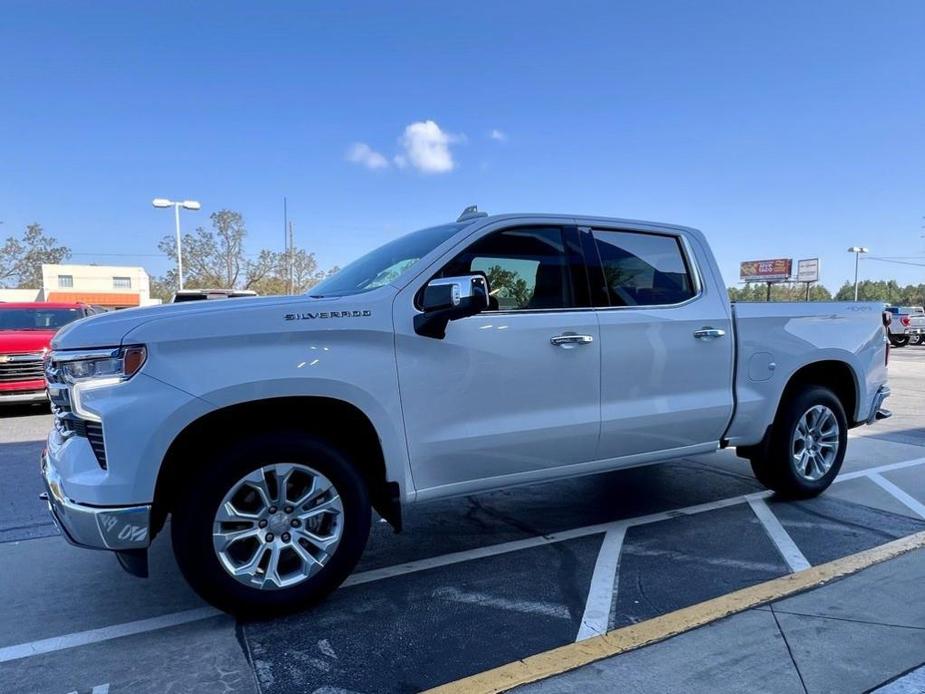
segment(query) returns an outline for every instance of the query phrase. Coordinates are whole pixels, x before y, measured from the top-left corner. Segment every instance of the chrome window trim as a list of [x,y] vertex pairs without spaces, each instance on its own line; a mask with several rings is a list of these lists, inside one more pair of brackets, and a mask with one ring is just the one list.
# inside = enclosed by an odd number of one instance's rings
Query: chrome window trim
[[704,294],[704,285],[699,267],[688,239],[683,233],[668,230],[662,231],[653,231],[614,227],[581,225],[578,230],[592,232],[596,230],[669,237],[673,238],[678,241],[682,256],[691,275],[692,286],[695,290],[694,295],[683,301],[670,304],[656,304],[625,306],[593,306],[592,309],[598,311],[653,310],[678,308],[686,306],[702,298]]

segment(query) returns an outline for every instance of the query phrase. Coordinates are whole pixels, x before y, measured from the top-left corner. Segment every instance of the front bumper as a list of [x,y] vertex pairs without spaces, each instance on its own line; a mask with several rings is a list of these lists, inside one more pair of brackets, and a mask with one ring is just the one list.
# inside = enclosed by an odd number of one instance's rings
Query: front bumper
[[882,407],[884,400],[891,395],[891,390],[888,385],[883,385],[878,390],[873,401],[871,409],[865,424],[871,424],[875,421],[888,418],[892,416],[892,412]]
[[0,391],[0,405],[7,404],[16,404],[29,403],[46,402],[48,398],[45,389],[38,391]]
[[146,549],[150,543],[150,505],[143,505],[120,507],[96,507],[75,503],[66,497],[59,474],[49,459],[47,453],[43,451],[41,463],[42,474],[47,493],[46,498],[50,512],[56,525],[70,543],[80,547],[118,551]]

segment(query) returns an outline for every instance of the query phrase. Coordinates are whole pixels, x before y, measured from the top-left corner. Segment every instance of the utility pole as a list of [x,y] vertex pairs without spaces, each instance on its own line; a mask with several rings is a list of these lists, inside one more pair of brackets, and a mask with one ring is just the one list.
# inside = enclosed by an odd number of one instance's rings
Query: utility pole
[[294,275],[293,271],[294,255],[293,230],[292,222],[289,223],[288,262],[289,292],[290,295],[295,293],[294,290]]

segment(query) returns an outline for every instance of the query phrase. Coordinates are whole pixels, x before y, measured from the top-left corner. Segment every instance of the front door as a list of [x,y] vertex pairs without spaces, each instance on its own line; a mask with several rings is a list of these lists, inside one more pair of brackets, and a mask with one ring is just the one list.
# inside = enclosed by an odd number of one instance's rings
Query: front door
[[[484,272],[489,282],[492,310],[449,323],[444,340],[422,337],[413,331],[414,297],[431,277],[423,277],[397,296],[394,313],[400,390],[414,484],[423,495],[462,492],[541,477],[548,469],[594,459],[600,427],[600,337],[596,315],[588,307],[586,279],[578,271],[577,230],[543,226],[509,228],[491,231],[451,254],[451,258],[434,276],[454,276]],[[578,341],[553,340],[563,336],[584,336]]]

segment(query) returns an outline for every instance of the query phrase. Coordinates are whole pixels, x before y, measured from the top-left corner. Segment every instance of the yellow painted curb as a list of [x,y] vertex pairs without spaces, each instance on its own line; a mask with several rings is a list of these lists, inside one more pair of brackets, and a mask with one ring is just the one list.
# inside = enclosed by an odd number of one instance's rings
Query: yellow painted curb
[[816,587],[919,548],[925,547],[925,530],[883,545],[740,590],[592,638],[557,648],[428,690],[428,694],[473,694],[501,692],[577,668],[590,663],[666,639],[736,613]]

